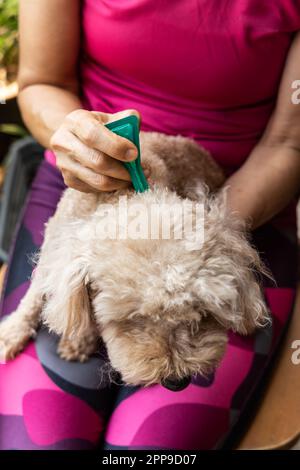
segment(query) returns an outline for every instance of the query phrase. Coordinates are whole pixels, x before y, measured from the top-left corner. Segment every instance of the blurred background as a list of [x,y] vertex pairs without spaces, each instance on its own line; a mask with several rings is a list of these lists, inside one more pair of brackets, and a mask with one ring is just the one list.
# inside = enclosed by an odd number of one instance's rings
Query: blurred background
[[0,79],[8,84],[15,81],[17,69],[18,51],[18,22],[17,18],[18,0],[0,0],[0,62],[1,66],[0,71]]
[[[18,88],[17,83],[18,61],[18,8],[19,0],[0,0],[0,265],[5,265],[17,221],[32,180],[38,165],[43,157],[43,149],[29,136],[21,118],[17,103]],[[3,269],[0,269],[0,286],[2,275]]]
[[0,103],[0,157],[2,162],[8,148],[12,141],[19,136],[23,136],[25,132],[16,103],[17,88],[16,79],[17,75],[18,53],[18,0],[0,0]]

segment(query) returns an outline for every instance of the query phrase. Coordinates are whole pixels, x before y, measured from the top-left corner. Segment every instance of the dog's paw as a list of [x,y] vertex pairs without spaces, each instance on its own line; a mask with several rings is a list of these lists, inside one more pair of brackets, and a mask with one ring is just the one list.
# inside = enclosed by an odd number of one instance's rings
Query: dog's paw
[[57,351],[60,357],[68,361],[73,361],[86,362],[92,354],[96,351],[97,347],[97,340],[96,336],[92,335],[91,336],[85,337],[78,339],[72,339],[72,340],[62,337],[59,342]]
[[15,314],[11,314],[0,323],[0,363],[5,363],[10,360],[15,358],[25,347],[30,339],[35,337],[36,333],[36,330],[32,328],[31,324],[21,319]]

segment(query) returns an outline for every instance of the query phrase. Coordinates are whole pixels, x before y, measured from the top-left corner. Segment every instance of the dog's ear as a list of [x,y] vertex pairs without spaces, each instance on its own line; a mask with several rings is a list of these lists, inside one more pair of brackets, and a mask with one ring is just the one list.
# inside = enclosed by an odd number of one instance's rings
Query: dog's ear
[[227,194],[226,189],[208,201],[209,206],[205,216],[205,235],[204,244],[201,252],[202,258],[201,265],[195,277],[193,289],[195,297],[203,311],[212,316],[226,329],[230,329],[241,334],[248,334],[258,327],[262,327],[270,322],[269,312],[265,303],[260,285],[262,276],[271,277],[267,269],[263,264],[256,249],[249,243],[245,222],[240,219],[237,214],[231,213],[227,207]]
[[88,287],[88,276],[86,276],[80,280],[70,293],[70,295],[66,303],[66,309],[65,313],[66,317],[66,323],[65,336],[80,336],[84,334],[84,332],[89,330],[89,326],[91,322],[91,306]]
[[262,294],[261,288],[250,267],[245,267],[239,266],[239,268],[232,266],[232,275],[228,274],[198,276],[200,277],[195,280],[194,288],[197,296],[200,301],[201,308],[207,315],[211,315],[225,328],[241,334],[251,334],[256,328],[266,326],[270,320],[268,310]]
[[225,303],[223,309],[217,309],[213,312],[213,316],[224,326],[229,329],[240,334],[251,334],[256,328],[265,327],[270,321],[269,313],[265,302],[263,298],[262,292],[260,287],[253,274],[244,285],[238,282],[238,283],[232,296],[231,302]]
[[70,336],[80,336],[83,332],[88,330],[92,320],[90,299],[89,292],[89,280],[88,275],[87,260],[75,256],[72,258],[66,258],[64,266],[59,266],[59,269],[50,269],[43,280],[45,296],[46,300],[42,314],[43,321],[48,327],[59,335]]

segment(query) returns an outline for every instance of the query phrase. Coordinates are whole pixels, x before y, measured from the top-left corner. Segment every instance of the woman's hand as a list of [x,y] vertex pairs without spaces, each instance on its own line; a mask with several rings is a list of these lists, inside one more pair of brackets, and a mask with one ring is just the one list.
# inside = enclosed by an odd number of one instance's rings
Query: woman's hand
[[136,146],[128,140],[115,134],[106,128],[104,124],[123,118],[131,114],[139,114],[135,111],[128,110],[113,114],[94,112],[78,109],[67,115],[62,123],[50,140],[50,145],[56,156],[58,167],[62,173],[66,185],[83,192],[111,191],[129,186],[131,180],[128,172],[122,163],[134,160],[138,155]]

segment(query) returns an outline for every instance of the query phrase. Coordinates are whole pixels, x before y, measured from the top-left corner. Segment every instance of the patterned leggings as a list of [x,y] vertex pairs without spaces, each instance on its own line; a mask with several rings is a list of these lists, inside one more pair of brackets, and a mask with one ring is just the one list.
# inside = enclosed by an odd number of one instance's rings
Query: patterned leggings
[[[110,449],[180,449],[189,450],[218,448],[232,429],[263,373],[292,309],[295,289],[297,256],[295,238],[295,230],[285,231],[266,226],[255,233],[254,240],[276,278],[277,286],[266,284],[265,295],[273,314],[273,326],[248,337],[230,334],[226,354],[216,373],[207,379],[196,377],[183,392],[171,392],[158,385],[144,389],[110,385],[100,378],[100,370],[105,360],[103,355],[95,355],[86,363],[69,363],[59,358],[56,353],[57,337],[41,328],[35,341],[30,343],[22,354],[6,365],[0,365],[0,449],[28,449],[32,450],[83,449],[103,448]],[[5,316],[15,309],[27,289],[32,268],[30,257],[42,243],[44,224],[54,212],[64,187],[59,171],[43,161],[36,176],[21,218],[14,245],[5,284],[1,313]]]

